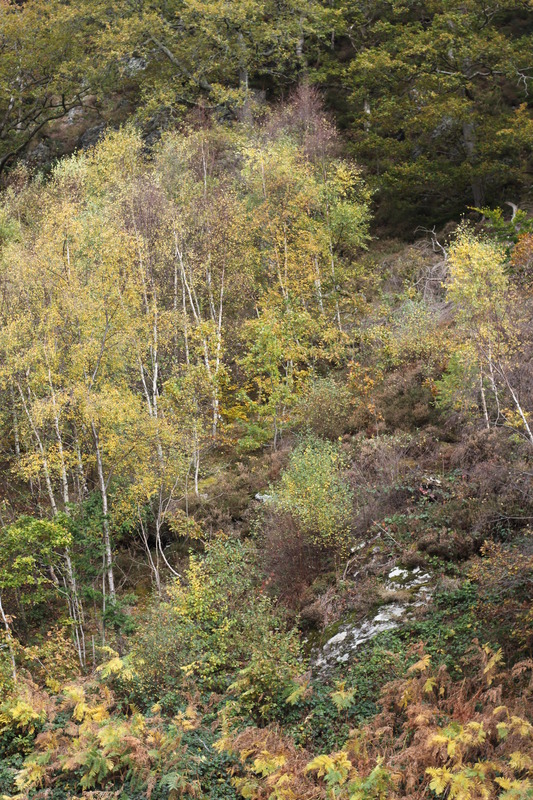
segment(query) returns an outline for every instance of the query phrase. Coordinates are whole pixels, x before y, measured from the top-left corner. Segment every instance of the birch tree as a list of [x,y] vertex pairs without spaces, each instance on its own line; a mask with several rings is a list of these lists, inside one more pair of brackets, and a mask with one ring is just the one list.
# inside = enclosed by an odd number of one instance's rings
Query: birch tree
[[519,304],[514,304],[507,271],[507,257],[504,247],[487,239],[479,238],[466,228],[462,228],[450,249],[447,297],[454,305],[458,329],[462,340],[457,356],[465,369],[465,376],[474,364],[477,371],[477,384],[485,426],[506,424],[518,430],[533,446],[533,433],[530,422],[530,412],[516,384],[516,363],[521,351],[520,337]]

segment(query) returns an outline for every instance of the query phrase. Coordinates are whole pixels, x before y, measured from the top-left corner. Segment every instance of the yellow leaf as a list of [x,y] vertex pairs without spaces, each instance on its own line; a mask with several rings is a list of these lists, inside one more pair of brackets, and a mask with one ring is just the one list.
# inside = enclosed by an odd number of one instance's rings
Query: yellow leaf
[[418,672],[422,672],[429,668],[431,661],[431,654],[426,654],[417,662],[409,667],[408,673]]

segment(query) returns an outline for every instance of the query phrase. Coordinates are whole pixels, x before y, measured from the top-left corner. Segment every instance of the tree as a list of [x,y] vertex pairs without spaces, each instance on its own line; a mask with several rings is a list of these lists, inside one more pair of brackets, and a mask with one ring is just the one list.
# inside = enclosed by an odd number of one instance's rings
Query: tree
[[[167,537],[197,535],[199,526],[189,517],[191,501],[201,497],[201,484],[221,448],[241,437],[241,445],[253,448],[273,439],[275,447],[305,384],[320,364],[340,363],[344,357],[346,288],[354,271],[353,262],[367,237],[368,194],[356,168],[333,156],[328,143],[334,135],[305,92],[262,126],[216,124],[166,135],[149,156],[140,133],[132,125],[111,133],[91,151],[60,161],[45,180],[18,169],[0,207],[0,385],[3,454],[15,479],[7,491],[15,509],[20,505],[19,491],[43,521],[68,517],[72,540],[63,555],[73,633],[83,666],[86,659],[84,637],[91,621],[104,629],[117,604],[116,549],[133,533],[136,548],[141,544],[154,585],[161,594],[165,575],[179,572],[164,551]],[[102,615],[86,620],[82,597],[101,601]],[[8,504],[5,525],[17,516]]]
[[96,81],[96,63],[93,37],[99,26],[96,4],[82,3],[71,4],[62,0],[34,0],[22,3],[11,0],[1,0],[0,13],[0,173],[23,151],[35,136],[49,124],[88,104]]
[[337,445],[314,437],[308,436],[292,452],[288,467],[283,474],[274,494],[273,503],[275,508],[290,513],[298,522],[304,535],[308,537],[319,547],[330,548],[341,552],[346,548],[353,505],[353,493],[341,473],[342,459]]
[[[144,116],[163,112],[172,117],[196,105],[227,110],[232,115],[247,105],[253,92],[293,84],[297,75],[305,68],[308,39],[314,43],[327,32],[323,21],[329,14],[314,0],[310,3],[294,0],[281,3],[270,0],[239,0],[231,3],[200,0],[184,3],[180,0],[158,1],[150,4],[122,2],[114,4],[113,20],[100,40],[105,59],[119,69],[127,81],[136,85],[141,96],[141,106]],[[132,68],[132,58],[137,65]]]
[[[452,363],[451,384],[444,378],[440,385],[441,402],[446,402],[447,388],[454,385],[461,393],[472,384],[464,378],[475,377],[478,389],[485,423],[488,430],[492,425],[507,424],[521,432],[533,445],[533,433],[529,421],[529,413],[514,382],[516,375],[516,366],[521,354],[519,310],[509,283],[506,248],[502,245],[476,236],[464,226],[450,249],[449,264],[450,272],[447,285],[447,298],[454,303],[460,346]],[[453,379],[459,365],[463,375],[462,385]],[[503,404],[507,401],[512,402],[509,409]],[[488,392],[492,400],[489,405]]]
[[302,143],[286,129],[281,128],[277,135],[250,144],[244,149],[245,165],[244,173],[245,187],[254,205],[251,220],[259,261],[258,281],[265,294],[272,293],[271,303],[276,297],[285,308],[312,307],[326,321],[342,330],[339,305],[342,288],[349,270],[353,270],[353,261],[368,239],[369,194],[355,166],[322,152],[322,158],[312,159],[305,147],[305,137]]
[[[172,220],[172,241],[174,265],[174,304],[183,332],[183,353],[186,367],[202,365],[211,392],[212,416],[212,437],[216,438],[221,417],[220,392],[227,368],[225,363],[226,347],[224,331],[228,308],[234,310],[241,304],[246,305],[246,291],[251,281],[249,238],[246,214],[242,198],[237,194],[235,137],[227,129],[215,127],[212,131],[192,134],[179,143],[173,138],[168,139],[160,156],[160,169],[172,154],[179,164],[179,182],[166,182],[175,205]],[[228,158],[230,169],[220,169],[220,158]]]
[[[256,254],[257,318],[246,322],[247,354],[240,359],[249,383],[241,395],[252,417],[248,432],[241,443],[244,447],[257,447],[272,438],[275,447],[309,376],[320,362],[339,363],[346,341],[343,319],[345,291],[356,271],[355,262],[368,237],[369,195],[356,168],[327,152],[331,134],[327,122],[304,89],[286,110],[287,118],[274,121],[270,133],[244,147],[244,189],[250,198],[249,225]],[[301,125],[292,130],[287,123],[298,116]],[[311,105],[314,115],[305,115],[305,102]]]
[[[75,620],[72,607],[72,597],[70,587],[71,567],[65,556],[73,542],[65,517],[58,516],[53,521],[36,519],[29,516],[21,516],[17,521],[3,529],[0,541],[0,614],[5,628],[11,661],[13,678],[17,681],[17,674],[12,632],[4,606],[3,599],[8,593],[12,599],[14,594],[19,597],[22,603],[36,605],[61,597],[66,599],[70,618]],[[79,648],[80,661],[83,667],[82,655]]]
[[[90,469],[95,464],[103,514],[103,534],[109,595],[115,596],[109,510],[109,482],[119,460],[125,459],[133,448],[127,436],[135,427],[135,401],[126,389],[128,337],[135,311],[131,268],[133,251],[128,233],[118,229],[96,204],[85,205],[81,187],[89,177],[88,163],[82,157],[58,166],[43,198],[38,227],[29,227],[4,250],[3,271],[5,297],[14,301],[2,332],[4,386],[13,390],[17,405],[13,409],[20,431],[14,448],[19,450],[17,468],[29,479],[43,475],[50,511],[57,515],[56,482],[60,482],[63,506],[66,511],[72,496],[68,480],[78,484],[78,499],[85,493]],[[122,300],[128,295],[128,307]]]
[[[428,4],[410,0],[386,0],[376,3],[357,2],[342,6],[344,26],[339,29],[339,40],[351,55],[344,67],[334,60],[331,71],[341,85],[343,112],[358,160],[370,167],[383,200],[380,211],[383,219],[404,220],[407,212],[419,221],[447,219],[468,204],[478,206],[493,198],[509,199],[503,193],[519,191],[525,186],[523,135],[530,119],[529,87],[533,74],[529,65],[530,36],[533,14],[530,4],[516,0],[494,0],[481,10],[475,1],[439,0]],[[522,102],[522,112],[517,115],[517,108]]]

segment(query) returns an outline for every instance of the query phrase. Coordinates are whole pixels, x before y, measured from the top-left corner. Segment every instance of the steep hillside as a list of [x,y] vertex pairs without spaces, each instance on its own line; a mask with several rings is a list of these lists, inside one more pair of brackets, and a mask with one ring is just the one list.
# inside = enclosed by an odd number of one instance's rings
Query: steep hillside
[[0,1],[0,169],[3,183],[0,205],[0,796],[20,800],[124,800],[192,798],[263,800],[523,800],[533,797],[533,361],[532,301],[533,219],[529,213],[531,3],[496,0],[484,9],[471,2],[298,3],[136,2]]

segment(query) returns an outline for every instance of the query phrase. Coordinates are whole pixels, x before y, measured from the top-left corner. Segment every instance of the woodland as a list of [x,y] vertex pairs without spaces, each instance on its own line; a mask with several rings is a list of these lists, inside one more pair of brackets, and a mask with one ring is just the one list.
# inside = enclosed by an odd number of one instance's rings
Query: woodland
[[0,0],[0,798],[17,800],[533,800],[533,2],[527,0],[47,0]]

